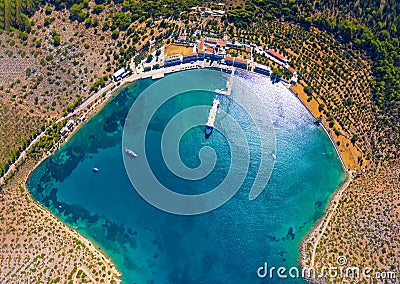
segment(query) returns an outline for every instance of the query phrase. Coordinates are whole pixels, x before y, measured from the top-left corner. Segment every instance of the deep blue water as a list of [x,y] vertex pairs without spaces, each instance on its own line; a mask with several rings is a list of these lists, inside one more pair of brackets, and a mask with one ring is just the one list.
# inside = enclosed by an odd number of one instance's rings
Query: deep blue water
[[[256,275],[257,268],[267,261],[270,266],[297,266],[299,243],[312,226],[321,216],[331,195],[345,177],[333,147],[323,131],[313,124],[312,117],[296,98],[280,84],[272,84],[268,78],[239,71],[238,82],[249,86],[259,96],[269,113],[276,136],[276,159],[271,178],[263,192],[254,201],[249,201],[248,194],[259,166],[260,150],[260,137],[254,135],[255,129],[244,110],[230,99],[224,98],[221,105],[224,110],[234,115],[245,132],[250,147],[250,165],[243,185],[234,197],[216,210],[196,216],[183,216],[166,213],[150,205],[140,197],[131,184],[124,167],[121,140],[126,117],[131,106],[139,95],[154,82],[150,80],[142,80],[123,89],[93,118],[89,121],[58,151],[35,170],[28,181],[28,186],[33,196],[63,220],[97,243],[114,261],[122,272],[124,283],[284,283],[302,283],[302,280],[294,279],[281,280],[277,278],[261,280]],[[197,154],[202,147],[211,146],[217,154],[215,170],[202,180],[190,182],[172,175],[163,162],[160,147],[161,134],[168,121],[178,112],[195,105],[211,105],[213,93],[209,91],[194,90],[180,94],[163,105],[155,114],[146,137],[146,152],[151,169],[164,185],[180,193],[203,193],[219,184],[228,172],[231,157],[228,141],[216,130],[207,141],[204,137],[204,127],[193,127],[183,135],[179,148],[180,157],[187,166],[197,167],[200,162]],[[225,86],[226,74],[210,70],[194,70],[174,74],[160,80],[172,80],[174,84],[184,84],[191,80],[202,80],[205,89],[211,90]],[[99,167],[100,173],[93,173],[92,167]],[[255,105],[253,111],[262,110]],[[139,122],[142,114],[138,113],[137,118]],[[209,113],[205,111],[204,122]]]

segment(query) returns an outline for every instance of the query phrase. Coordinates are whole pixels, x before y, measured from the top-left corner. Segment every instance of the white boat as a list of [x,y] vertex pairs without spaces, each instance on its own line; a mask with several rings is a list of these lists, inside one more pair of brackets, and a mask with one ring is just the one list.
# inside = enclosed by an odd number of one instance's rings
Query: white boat
[[272,157],[275,161],[276,159],[276,155],[272,153],[271,154]]
[[99,173],[99,169],[96,167],[95,166],[92,170],[97,173],[98,171]]
[[131,156],[133,157],[137,157],[137,154],[133,151],[129,149],[125,148],[125,153],[126,153]]

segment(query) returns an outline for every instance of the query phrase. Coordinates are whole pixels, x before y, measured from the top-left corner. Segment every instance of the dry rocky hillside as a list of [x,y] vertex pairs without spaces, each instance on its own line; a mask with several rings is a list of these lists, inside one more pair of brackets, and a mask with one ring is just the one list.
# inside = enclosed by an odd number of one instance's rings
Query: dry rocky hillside
[[[4,171],[4,165],[16,156],[43,127],[53,122],[71,109],[74,104],[90,95],[90,87],[101,77],[106,76],[105,82],[116,67],[113,54],[118,42],[111,40],[110,34],[94,27],[88,28],[82,23],[70,22],[67,12],[47,11],[43,9],[36,13],[32,19],[35,24],[29,36],[14,30],[0,33],[0,142],[0,172]],[[0,199],[0,280],[9,283],[22,283],[28,279],[33,283],[114,283],[118,273],[106,258],[87,241],[33,201],[24,185],[26,177],[36,162],[29,160],[1,190]]]
[[[40,129],[65,113],[76,103],[84,99],[90,95],[90,88],[99,78],[104,77],[105,81],[109,80],[109,75],[115,70],[113,51],[117,43],[111,39],[110,35],[99,28],[86,28],[84,23],[70,22],[67,12],[53,12],[46,14],[43,8],[32,17],[35,25],[30,35],[21,34],[16,31],[3,32],[0,36],[0,112],[1,116],[0,131],[0,141],[2,141],[0,148],[0,171],[4,169],[4,164],[17,156],[17,149],[22,149],[28,142]],[[45,21],[50,23],[45,25]]]
[[4,283],[25,283],[29,279],[30,283],[116,283],[118,272],[108,259],[92,247],[86,239],[82,238],[77,232],[73,231],[49,212],[36,205],[28,193],[24,185],[26,173],[35,165],[32,159],[14,178],[2,191],[0,195],[0,280]]
[[[357,266],[360,270],[371,267],[372,271],[371,277],[377,278],[373,283],[398,283],[399,278],[400,240],[400,166],[398,162],[380,164],[376,172],[370,172],[356,178],[352,184],[344,191],[337,208],[325,231],[317,248],[315,257],[316,267],[320,269],[329,264],[340,267],[337,261],[340,256],[344,256],[347,261],[344,267]],[[386,278],[394,272],[396,277],[392,276],[390,282],[378,278],[381,272],[386,273]],[[342,283],[343,278],[329,279],[335,283]],[[307,245],[310,251],[313,244],[311,242]],[[348,278],[352,284],[354,279]]]

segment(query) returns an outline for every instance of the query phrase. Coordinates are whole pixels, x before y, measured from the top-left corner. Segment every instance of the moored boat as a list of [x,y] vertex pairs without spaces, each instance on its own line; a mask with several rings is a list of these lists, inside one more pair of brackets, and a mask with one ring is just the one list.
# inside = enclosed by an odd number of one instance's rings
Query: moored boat
[[206,125],[205,133],[205,137],[206,139],[209,138],[209,137],[211,134],[213,130],[213,127],[207,126]]
[[129,149],[125,148],[125,154],[126,152],[129,156],[133,157],[137,157],[137,154],[133,151]]

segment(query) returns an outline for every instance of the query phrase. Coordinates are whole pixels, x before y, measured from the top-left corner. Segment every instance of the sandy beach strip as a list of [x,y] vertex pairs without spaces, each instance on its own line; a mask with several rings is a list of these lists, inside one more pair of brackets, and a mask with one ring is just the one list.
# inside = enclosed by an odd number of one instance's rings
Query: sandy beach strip
[[340,186],[335,192],[331,198],[323,216],[322,216],[299,245],[300,252],[300,256],[299,263],[301,268],[318,268],[318,263],[315,259],[316,250],[323,235],[339,203],[339,201],[344,191],[348,188],[349,184],[353,181],[353,177],[352,172],[348,172],[346,180]]

